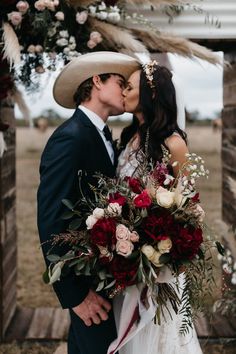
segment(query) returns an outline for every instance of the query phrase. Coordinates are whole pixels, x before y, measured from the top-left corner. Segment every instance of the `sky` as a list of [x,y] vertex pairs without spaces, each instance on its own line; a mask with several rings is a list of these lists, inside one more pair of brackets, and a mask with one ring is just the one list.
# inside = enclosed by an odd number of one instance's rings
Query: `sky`
[[[192,60],[177,55],[169,54],[169,58],[174,71],[181,83],[181,88],[185,103],[186,109],[190,111],[198,110],[200,114],[200,118],[215,118],[217,112],[221,110],[223,104],[222,100],[223,92],[222,80],[223,76],[223,69],[198,59]],[[44,109],[52,109],[59,113],[61,116],[66,118],[71,116],[74,110],[65,109],[57,104],[54,100],[52,94],[52,90],[53,84],[58,72],[46,73],[42,75],[42,91],[32,94],[26,94],[25,90],[21,87],[20,88],[30,110],[32,118],[39,116]],[[16,105],[15,112],[17,118],[22,118],[22,116],[17,106]],[[218,55],[223,56],[219,51]]]

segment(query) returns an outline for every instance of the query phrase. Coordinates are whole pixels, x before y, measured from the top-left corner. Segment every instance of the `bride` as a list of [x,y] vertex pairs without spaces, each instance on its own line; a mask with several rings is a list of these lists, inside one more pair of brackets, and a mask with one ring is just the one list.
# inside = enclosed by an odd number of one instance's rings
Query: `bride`
[[[163,145],[171,154],[171,163],[177,160],[180,164],[174,167],[170,166],[170,173],[177,177],[179,167],[186,161],[185,155],[188,151],[186,133],[179,128],[177,121],[177,109],[175,88],[172,81],[172,74],[167,68],[159,66],[156,61],[152,61],[132,74],[123,93],[125,107],[125,111],[135,114],[132,123],[122,131],[120,145],[122,150],[120,154],[117,171],[120,177],[138,175],[139,157],[140,152],[144,151],[148,152],[148,157],[155,161],[161,161],[163,152]],[[155,324],[153,319],[156,311],[156,306],[148,295],[146,304],[141,300],[142,288],[140,283],[140,287],[136,286],[129,287],[124,294],[117,296],[114,300],[114,310],[117,324],[118,338],[110,346],[108,354],[119,352],[119,354],[184,354],[191,353],[198,354],[202,353],[194,327],[185,336],[179,333],[182,320],[181,314],[177,314],[170,308],[172,319],[167,312],[165,318],[161,318],[161,325]],[[167,268],[159,274],[158,282],[170,282],[175,286],[176,280],[172,278],[171,271]],[[179,296],[181,297],[181,286],[184,280],[184,274],[179,274],[178,281]]]

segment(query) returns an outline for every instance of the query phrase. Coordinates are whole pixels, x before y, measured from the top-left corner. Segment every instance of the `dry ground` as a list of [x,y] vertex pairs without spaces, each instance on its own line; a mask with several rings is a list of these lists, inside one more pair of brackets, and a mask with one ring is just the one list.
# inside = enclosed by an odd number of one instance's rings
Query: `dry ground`
[[[54,130],[50,129],[45,133],[41,133],[35,129],[19,128],[17,130],[17,216],[18,238],[18,293],[17,298],[20,306],[34,307],[43,306],[58,306],[57,301],[50,287],[42,283],[41,276],[44,269],[44,264],[39,246],[36,222],[36,192],[39,180],[38,169],[40,156],[48,138]],[[190,127],[187,129],[190,145],[190,150],[200,154],[204,158],[211,173],[209,179],[202,181],[199,185],[202,203],[207,215],[210,224],[214,226],[215,222],[221,217],[221,161],[220,157],[221,133],[213,133],[211,127]],[[50,354],[54,351],[52,347],[43,347],[39,344],[32,346],[25,344],[22,346],[13,345],[7,346],[0,346],[0,354]],[[226,351],[221,347],[217,347],[215,353],[231,353],[230,351]],[[113,134],[118,137],[121,127],[113,128]],[[205,353],[213,353],[206,348]]]

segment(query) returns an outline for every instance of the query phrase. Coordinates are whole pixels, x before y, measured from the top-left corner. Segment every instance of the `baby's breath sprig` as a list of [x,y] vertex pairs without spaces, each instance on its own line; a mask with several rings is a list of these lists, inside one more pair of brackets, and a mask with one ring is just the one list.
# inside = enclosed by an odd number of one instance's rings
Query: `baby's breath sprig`
[[207,178],[208,178],[209,174],[209,170],[205,169],[205,165],[204,167],[205,162],[202,158],[202,157],[194,153],[187,153],[186,156],[187,157],[189,162],[187,166],[186,165],[186,169],[189,173],[189,176],[194,179],[197,178],[204,176]]

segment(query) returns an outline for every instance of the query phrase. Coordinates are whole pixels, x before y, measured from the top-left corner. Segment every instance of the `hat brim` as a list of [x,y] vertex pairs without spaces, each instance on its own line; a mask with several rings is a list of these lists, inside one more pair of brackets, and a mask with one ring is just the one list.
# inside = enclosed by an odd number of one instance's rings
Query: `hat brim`
[[140,62],[136,59],[130,56],[124,54],[113,52],[101,51],[103,52],[95,52],[79,56],[66,65],[58,76],[54,84],[53,91],[53,95],[56,102],[60,105],[66,108],[75,108],[76,106],[73,97],[78,87],[86,80],[95,75],[105,74],[109,73],[122,75],[126,79],[136,70],[140,69]]

